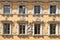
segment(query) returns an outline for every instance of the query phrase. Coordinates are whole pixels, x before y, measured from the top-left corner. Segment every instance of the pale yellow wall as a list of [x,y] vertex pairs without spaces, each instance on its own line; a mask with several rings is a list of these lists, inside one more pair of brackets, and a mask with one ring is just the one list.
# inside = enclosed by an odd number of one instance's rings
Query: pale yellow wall
[[[13,22],[12,27],[12,35],[11,36],[7,36],[6,38],[6,36],[2,36],[2,23],[0,22],[0,34],[1,36],[0,35],[0,40],[60,40],[60,36],[50,37],[48,35],[48,23],[46,22],[51,21],[53,20],[53,16],[49,16],[48,11],[49,6],[47,5],[52,4],[57,4],[58,6],[58,10],[59,8],[58,14],[60,14],[60,5],[59,7],[60,3],[56,2],[51,2],[53,3],[49,2],[51,3],[47,2],[42,2],[44,3],[40,2],[39,3],[37,2],[38,3],[34,2],[36,3],[28,2],[19,2],[21,3],[17,2],[11,2],[12,14],[17,14],[12,16],[10,15],[8,18],[8,20],[11,20]],[[16,22],[20,20],[20,16],[18,16],[18,9],[17,11],[18,7],[17,9],[19,3],[20,6],[20,4],[27,5],[28,10],[27,14],[29,15],[24,17],[28,22],[28,24],[33,22],[33,21],[35,18],[35,16],[33,16],[33,10],[32,12],[33,6],[34,5],[42,5],[42,9],[43,11],[42,12],[43,16],[39,16],[40,19],[44,22],[43,27],[43,36],[37,37],[33,37],[32,35],[24,36],[26,37],[18,36],[17,35],[17,25],[19,24]],[[4,2],[6,3],[0,2],[0,20],[1,22],[1,20],[5,20],[6,16],[3,16],[2,13],[2,5],[5,4],[9,4],[9,2]],[[60,21],[60,16],[56,16],[55,20],[56,18],[56,21]],[[60,23],[59,25],[59,36],[60,34]]]

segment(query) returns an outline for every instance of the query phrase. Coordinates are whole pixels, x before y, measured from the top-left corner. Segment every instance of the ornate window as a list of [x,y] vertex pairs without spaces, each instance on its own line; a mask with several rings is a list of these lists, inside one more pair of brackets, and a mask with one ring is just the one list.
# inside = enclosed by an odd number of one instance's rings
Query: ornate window
[[42,35],[42,25],[40,24],[33,24],[33,35]]
[[11,9],[10,5],[3,5],[3,13],[11,13]]
[[3,23],[3,34],[6,35],[11,34],[11,24],[9,23]]
[[48,31],[50,35],[58,35],[58,25],[56,24],[48,24],[51,26],[47,27],[50,29]]
[[27,33],[27,25],[25,24],[19,24],[18,30],[18,34],[21,35],[26,35]]

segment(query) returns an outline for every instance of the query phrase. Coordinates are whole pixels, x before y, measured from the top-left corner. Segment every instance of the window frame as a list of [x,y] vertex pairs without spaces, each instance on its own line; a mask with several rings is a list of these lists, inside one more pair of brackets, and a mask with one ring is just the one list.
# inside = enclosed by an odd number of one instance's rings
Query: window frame
[[[23,22],[23,24],[19,23],[17,29],[17,34],[20,35],[27,35],[27,24],[24,24]],[[23,25],[25,25],[25,34],[19,34],[19,26],[20,24]]]
[[[3,4],[2,7],[2,14],[11,14],[12,12],[11,4]],[[4,13],[4,5],[9,5],[10,7],[10,13]]]
[[[56,6],[56,13],[50,13],[50,6],[52,5],[49,5],[49,12],[48,10],[49,14],[58,14],[58,5],[54,5]],[[52,6],[54,6],[53,4]]]
[[33,26],[33,31],[32,29],[33,33],[33,34],[31,35],[36,36],[42,35],[42,24],[40,24],[40,34],[34,34],[34,23]]
[[[27,14],[27,5],[18,5],[18,12],[16,13],[21,14]],[[19,13],[19,7],[21,6],[25,6],[25,13]]]
[[[2,34],[5,35],[11,35],[12,33],[12,25],[10,23],[6,23],[6,24],[10,24],[10,33],[8,34],[4,34],[4,26],[2,25],[3,30],[2,28]],[[3,24],[5,24],[4,22]]]
[[[35,14],[42,14],[42,5],[35,5],[34,4],[32,13]],[[40,6],[40,13],[34,13],[34,6]]]
[[58,24],[56,24],[56,27],[55,30],[56,28],[55,32],[57,33],[53,34],[50,34],[50,24],[48,24],[48,35],[53,35],[51,36],[58,35]]

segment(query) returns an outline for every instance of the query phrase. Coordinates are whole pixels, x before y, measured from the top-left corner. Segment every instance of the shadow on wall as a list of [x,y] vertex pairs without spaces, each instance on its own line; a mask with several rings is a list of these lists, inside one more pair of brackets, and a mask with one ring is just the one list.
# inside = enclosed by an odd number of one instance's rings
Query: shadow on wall
[[49,36],[50,39],[54,39],[59,38],[60,40],[60,36]]
[[13,40],[13,36],[11,35],[2,35],[2,36],[4,39],[9,38],[7,39],[12,38]]
[[[50,39],[58,39],[56,38],[60,39],[60,36],[23,36],[19,35],[16,37],[19,37],[21,39],[27,39],[25,38],[29,39],[29,37],[33,37],[34,39],[43,38],[44,40],[44,37],[48,37]],[[10,39],[10,38],[14,39],[14,36],[12,35],[5,35],[1,36],[5,39],[7,38]]]
[[29,37],[30,36],[26,35],[21,36],[23,35],[18,35],[19,38],[21,39],[21,38],[25,39],[25,38],[29,39]]

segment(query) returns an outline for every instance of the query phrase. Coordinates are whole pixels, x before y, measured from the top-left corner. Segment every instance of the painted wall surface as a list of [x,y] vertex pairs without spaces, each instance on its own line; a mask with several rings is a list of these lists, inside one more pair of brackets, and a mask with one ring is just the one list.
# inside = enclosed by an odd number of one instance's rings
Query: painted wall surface
[[[55,18],[56,21],[60,21],[60,3],[59,2],[16,2],[14,1],[14,2],[8,2],[6,1],[6,2],[2,2],[0,1],[0,40],[60,40],[60,24],[58,24],[59,25],[59,31],[58,32],[59,33],[58,36],[50,36],[48,35],[48,21],[52,21]],[[27,20],[28,21],[28,24],[32,24],[33,21],[35,20],[36,17],[39,17],[41,21],[43,21],[45,23],[43,24],[43,35],[42,36],[39,36],[39,37],[37,36],[35,37],[29,34],[29,35],[26,35],[26,36],[18,36],[18,34],[17,34],[17,26],[18,26],[18,24],[17,21],[19,21],[20,20],[20,18],[22,15],[20,15],[18,14],[18,5],[26,5],[28,10],[27,10],[27,13],[26,13],[27,15],[25,15],[23,16],[25,18],[25,20]],[[9,20],[12,21],[13,23],[12,23],[12,35],[4,36],[2,35],[2,25],[3,23],[1,22],[2,20],[6,20],[7,17],[7,20]],[[36,15],[34,16],[34,13],[33,13],[33,7],[34,5],[41,5],[42,6],[42,14],[40,16],[37,16]],[[2,12],[3,11],[2,9],[4,4],[5,5],[6,4],[7,5],[7,4],[11,4],[11,7],[12,9],[11,9],[11,14],[10,15],[3,15],[3,12]],[[51,15],[49,14],[49,5],[58,5],[58,14],[55,15],[53,14],[53,15]],[[59,15],[58,14],[59,14]],[[27,16],[28,15],[28,16]],[[32,27],[32,26],[31,27]]]

